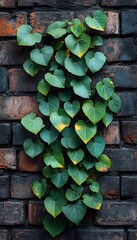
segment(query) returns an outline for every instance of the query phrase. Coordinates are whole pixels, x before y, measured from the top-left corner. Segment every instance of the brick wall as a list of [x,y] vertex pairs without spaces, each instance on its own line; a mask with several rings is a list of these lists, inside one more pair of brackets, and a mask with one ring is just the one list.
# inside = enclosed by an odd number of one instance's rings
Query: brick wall
[[[41,217],[44,213],[42,202],[35,198],[31,191],[31,185],[35,178],[39,179],[42,166],[42,162],[41,158],[31,159],[26,156],[22,149],[22,144],[27,134],[20,123],[21,117],[31,111],[38,112],[35,92],[38,79],[34,80],[25,73],[22,68],[22,64],[28,54],[22,47],[17,47],[16,42],[16,30],[18,26],[27,23],[31,23],[35,30],[43,33],[45,27],[52,21],[66,18],[71,19],[78,16],[82,19],[92,11],[101,8],[107,11],[108,17],[108,22],[106,32],[103,36],[104,40],[103,50],[107,57],[107,63],[102,72],[102,76],[108,76],[114,81],[116,88],[122,99],[122,108],[120,113],[115,117],[113,122],[104,133],[107,145],[106,151],[112,160],[112,167],[107,175],[106,173],[100,178],[101,188],[104,198],[104,202],[100,212],[88,211],[86,218],[83,220],[79,227],[70,229],[56,239],[59,240],[137,240],[137,113],[136,109],[137,103],[137,0],[41,0],[0,0],[0,240],[51,240],[50,236],[44,232],[41,223]],[[100,77],[100,72],[96,77]]]

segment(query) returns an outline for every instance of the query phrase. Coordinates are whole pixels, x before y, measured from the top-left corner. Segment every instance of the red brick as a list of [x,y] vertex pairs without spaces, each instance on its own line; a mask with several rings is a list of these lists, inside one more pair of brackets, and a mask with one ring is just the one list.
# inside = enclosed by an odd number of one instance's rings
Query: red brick
[[18,6],[26,6],[24,7],[31,6],[44,6],[44,5],[48,6],[52,6],[56,5],[57,1],[58,0],[45,0],[47,1],[43,0],[18,0]]
[[22,151],[24,150],[20,151],[19,156],[19,168],[21,171],[30,172],[38,172],[42,170],[43,164],[43,156],[41,155],[37,157],[34,159],[33,159],[26,155],[24,151]]
[[137,144],[137,121],[123,121],[122,124],[122,136],[124,141],[129,144]]
[[8,36],[15,36],[17,32],[17,28],[22,25],[27,23],[27,13],[22,12],[14,14],[4,13],[6,12],[1,12],[0,15],[0,27],[1,25],[0,31],[0,35],[1,37]]
[[106,144],[111,145],[115,145],[120,144],[120,131],[119,122],[113,122],[107,127],[109,128],[104,128],[103,136],[104,136]]
[[31,112],[36,112],[34,113],[39,114],[38,108],[38,104],[36,99],[35,97],[27,96],[20,96],[18,97],[0,97],[0,120],[18,120],[22,118],[25,115]]
[[13,169],[13,170],[16,169],[16,153],[15,149],[0,149],[0,168]]
[[15,1],[13,0],[1,0],[0,3],[0,7],[5,8],[14,8],[15,6]]
[[43,202],[34,202],[30,201],[28,207],[28,220],[30,225],[38,225],[42,224],[42,219],[46,213],[46,210],[45,210]]

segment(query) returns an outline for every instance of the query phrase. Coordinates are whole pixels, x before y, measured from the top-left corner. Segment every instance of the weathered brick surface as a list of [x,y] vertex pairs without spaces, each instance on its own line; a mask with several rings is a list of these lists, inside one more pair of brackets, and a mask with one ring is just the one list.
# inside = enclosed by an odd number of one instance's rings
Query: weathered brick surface
[[10,124],[6,123],[4,124],[0,124],[0,132],[1,136],[0,139],[0,143],[1,145],[8,144],[10,143],[11,139],[11,128]]
[[16,169],[16,164],[17,166],[16,159],[16,153],[15,149],[0,149],[0,168],[7,169]]
[[137,144],[137,121],[123,121],[122,124],[122,134],[123,132],[122,136],[124,141],[129,144]]
[[112,226],[126,226],[135,225],[137,221],[137,203],[133,202],[104,202],[100,211],[98,211],[95,217],[95,220],[97,225]]
[[76,233],[77,237],[77,239],[82,240],[96,240],[94,239],[99,240],[126,240],[126,235],[123,229],[102,229],[98,228],[100,229],[84,228],[78,228]]
[[15,6],[15,1],[13,0],[1,0],[0,3],[0,7],[3,8],[14,8]]
[[122,34],[137,34],[137,11],[124,11],[126,12],[122,12],[122,30],[121,28]]
[[135,198],[137,197],[137,190],[135,186],[137,185],[137,176],[122,176],[121,179],[121,195],[122,197]]
[[40,155],[34,159],[33,159],[26,155],[24,151],[22,151],[24,150],[20,151],[19,156],[19,168],[21,171],[30,172],[38,172],[42,170],[43,162],[43,157],[44,156]]
[[9,235],[8,230],[2,230],[1,228],[0,233],[0,239],[3,240],[8,240],[9,239]]
[[0,176],[0,199],[2,199],[10,197],[9,189],[10,187],[9,180],[9,176]]
[[3,226],[11,226],[17,224],[15,225],[20,225],[24,224],[25,220],[25,214],[23,202],[19,201],[21,202],[14,202],[7,201],[3,202],[0,202],[0,213],[1,211],[0,218],[0,225]]
[[25,115],[31,112],[39,113],[38,108],[38,104],[35,97],[28,96],[8,97],[2,97],[1,95],[0,100],[0,120],[18,120],[22,118]]
[[135,229],[129,229],[128,232],[128,240],[137,240],[137,230]]
[[114,144],[112,145],[116,145],[120,143],[120,131],[119,122],[113,122],[107,127],[109,128],[104,128],[103,135],[103,136],[105,140],[106,144],[110,145]]
[[120,112],[116,115],[120,116],[132,116],[136,115],[136,95],[134,93],[130,92],[120,92],[122,93],[118,93],[121,99],[122,104]]
[[99,181],[100,185],[101,192],[104,198],[109,199],[117,199],[120,195],[120,178],[117,176],[101,176],[98,181]]
[[26,129],[19,123],[18,124],[14,124],[12,125],[13,139],[13,145],[23,145],[23,144],[25,140],[28,136],[29,135]]
[[48,1],[42,0],[18,0],[18,6],[21,6],[19,7],[23,6],[27,7],[30,6],[55,6],[57,2],[57,0],[46,0]]
[[127,1],[123,0],[101,0],[101,5],[106,6],[117,6],[115,7],[120,6],[137,6],[137,1],[135,0],[125,0]]
[[7,90],[8,83],[7,74],[7,70],[4,68],[0,68],[0,93],[6,92]]
[[28,207],[28,220],[30,225],[41,225],[42,223],[42,219],[44,216],[46,212],[44,206],[43,202],[36,202],[30,201]]
[[8,36],[15,36],[17,31],[17,28],[22,25],[27,23],[27,13],[22,12],[15,14],[10,14],[5,12],[1,12],[3,13],[0,13],[0,27],[1,25],[0,31],[0,35],[1,37]]

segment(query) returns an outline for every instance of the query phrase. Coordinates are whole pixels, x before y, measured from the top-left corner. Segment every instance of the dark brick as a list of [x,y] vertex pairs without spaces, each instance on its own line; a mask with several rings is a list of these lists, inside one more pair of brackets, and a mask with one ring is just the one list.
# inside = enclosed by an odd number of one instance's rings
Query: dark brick
[[95,216],[95,221],[97,225],[112,226],[128,226],[135,225],[137,221],[137,203],[133,202],[104,202],[100,211],[99,210]]
[[[12,239],[15,240],[42,240],[44,239],[49,240],[53,240],[53,239],[46,231],[39,229],[35,230],[34,228],[34,230],[28,229],[13,229],[12,232]],[[58,236],[57,235],[56,240],[69,240],[67,239],[75,240],[75,230],[76,229],[72,228],[68,230],[67,230]],[[123,240],[122,238],[121,240]]]
[[11,226],[17,224],[15,225],[20,225],[24,224],[25,219],[25,215],[23,202],[19,201],[21,202],[14,202],[7,201],[3,202],[0,202],[0,213],[1,211],[0,218],[0,224],[1,226],[8,225],[6,226]]
[[14,8],[15,6],[15,1],[13,0],[1,0],[0,3],[0,7],[5,8]]
[[119,93],[119,95],[121,99],[122,104],[120,112],[117,114],[120,116],[132,116],[136,115],[136,95],[134,93],[128,92],[121,92],[123,93]]
[[17,42],[14,40],[10,40],[6,41],[1,41],[0,48],[0,65],[22,65],[24,62],[28,57],[29,56],[28,51],[26,48],[19,46],[17,46]]
[[14,148],[12,149],[2,149],[1,147],[0,152],[0,168],[12,169],[12,170],[16,169],[17,162],[16,161],[16,152]]
[[22,145],[27,137],[28,137],[28,133],[26,129],[19,123],[18,124],[14,124],[12,125],[13,139],[13,145]]
[[108,228],[103,229],[97,228],[98,229],[84,228],[78,228],[76,234],[78,235],[76,235],[78,240],[90,240],[88,239],[93,240],[124,240],[126,239],[126,235],[124,231],[125,230],[119,229],[106,229]]
[[122,136],[124,141],[129,144],[137,144],[137,121],[123,121],[122,124]]
[[101,46],[101,49],[104,53],[106,55],[108,63],[109,62],[126,61],[136,61],[137,57],[137,41],[132,38],[117,38],[113,39],[108,39],[104,41],[104,44],[102,48]]
[[121,149],[107,149],[105,152],[110,158],[112,162],[112,165],[110,171],[126,172],[127,171],[137,171],[137,150],[135,149],[131,149],[123,148]]
[[137,176],[122,176],[121,179],[121,195],[122,197],[135,198],[137,197],[137,188],[135,187],[137,184]]
[[1,135],[0,139],[0,143],[1,145],[5,144],[9,144],[9,143],[11,139],[11,128],[10,124],[7,123],[3,124],[5,123],[1,124],[0,125],[0,135]]
[[39,176],[34,175],[36,176],[21,175],[17,176],[19,175],[12,175],[11,178],[11,197],[14,198],[22,199],[35,198],[35,195],[33,193],[31,189],[32,187],[33,182],[36,180],[40,180],[42,178]]
[[94,6],[100,2],[97,0],[77,0],[73,1],[69,0],[65,1],[61,0],[58,0],[58,2],[59,8],[64,9],[78,9],[80,7],[86,6],[86,7],[90,6],[90,7]]
[[122,12],[122,22],[121,31],[123,35],[128,34],[137,34],[137,11],[125,11],[127,12]]
[[120,187],[120,178],[117,176],[101,176],[98,180],[100,184],[100,186],[101,192],[104,198],[109,199],[117,199],[119,197]]
[[10,196],[9,193],[9,186],[10,188],[9,181],[9,177],[7,176],[0,176],[0,199],[8,198]]
[[2,230],[1,228],[0,233],[0,239],[3,240],[9,240],[8,234],[9,236],[8,231],[9,230]]
[[18,5],[19,7],[23,6],[27,7],[32,6],[53,6],[51,7],[56,6],[57,2],[57,0],[45,0],[47,1],[43,0],[18,0]]
[[7,77],[7,70],[4,68],[0,68],[0,92],[3,93],[1,92],[6,92],[7,90],[7,84],[8,86]]
[[127,1],[123,0],[101,0],[101,5],[104,6],[110,6],[108,7],[113,6],[137,6],[137,1],[135,0],[125,0]]
[[34,202],[30,201],[28,207],[28,220],[30,225],[41,225],[42,223],[42,219],[46,213],[46,210],[45,210],[43,202]]
[[128,240],[137,240],[137,230],[135,229],[129,229],[128,232]]
[[103,130],[103,134],[102,134],[104,138],[107,145],[116,145],[120,144],[120,129],[119,122],[114,121],[114,122],[111,123],[108,127],[109,128],[104,128]]

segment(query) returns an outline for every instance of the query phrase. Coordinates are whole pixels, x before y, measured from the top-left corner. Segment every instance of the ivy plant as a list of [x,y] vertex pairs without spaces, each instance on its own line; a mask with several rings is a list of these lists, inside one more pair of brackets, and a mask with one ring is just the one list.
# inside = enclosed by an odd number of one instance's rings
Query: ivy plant
[[94,11],[93,16],[87,16],[84,22],[77,18],[72,21],[56,21],[52,23],[46,28],[44,37],[39,33],[34,33],[30,25],[23,25],[18,28],[17,35],[18,45],[25,46],[30,46],[30,55],[23,65],[24,70],[33,77],[40,71],[43,71],[43,79],[40,80],[37,86],[37,100],[39,104],[39,111],[42,113],[38,116],[32,112],[23,117],[21,121],[22,125],[30,132],[37,136],[33,138],[24,140],[24,149],[27,155],[33,158],[44,152],[44,166],[42,171],[43,177],[42,181],[34,181],[32,188],[33,192],[39,199],[43,198],[46,214],[42,221],[45,229],[54,237],[61,233],[68,226],[74,224],[78,225],[83,218],[88,208],[100,210],[102,202],[102,197],[99,184],[97,180],[101,172],[107,172],[111,165],[111,161],[103,152],[105,148],[105,140],[100,134],[100,128],[108,127],[113,119],[113,114],[117,113],[121,107],[121,102],[120,98],[115,91],[113,82],[108,78],[100,78],[99,82],[94,81],[94,74],[100,70],[104,65],[106,61],[105,55],[95,48],[103,45],[103,39],[97,34],[97,30],[104,32],[107,20],[106,14],[102,10]]

